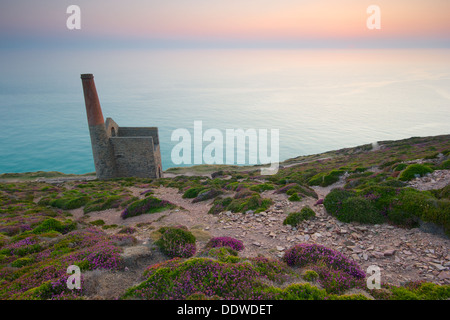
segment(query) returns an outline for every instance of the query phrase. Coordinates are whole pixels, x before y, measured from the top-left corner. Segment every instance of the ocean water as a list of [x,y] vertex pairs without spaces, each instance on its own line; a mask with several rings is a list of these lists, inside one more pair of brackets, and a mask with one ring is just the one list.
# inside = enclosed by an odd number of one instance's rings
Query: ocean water
[[202,121],[203,129],[214,128],[223,132],[227,129],[279,129],[279,160],[380,141],[450,133],[450,49],[361,50],[349,50],[75,50],[0,51],[0,172],[59,171],[66,173],[79,173],[94,172],[94,168],[80,77],[81,73],[93,73],[105,118],[110,116],[121,126],[159,126],[163,169],[176,166],[171,160],[171,150],[179,142],[171,141],[172,131],[183,127],[193,133],[194,121]]

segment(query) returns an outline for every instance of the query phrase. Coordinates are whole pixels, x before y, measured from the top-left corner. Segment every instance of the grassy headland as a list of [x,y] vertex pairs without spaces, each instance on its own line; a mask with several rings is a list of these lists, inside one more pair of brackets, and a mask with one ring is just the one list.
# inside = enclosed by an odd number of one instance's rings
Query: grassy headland
[[[68,265],[78,265],[84,274],[98,270],[113,270],[119,273],[130,267],[127,263],[127,249],[143,246],[142,241],[132,235],[140,228],[147,228],[152,222],[141,222],[130,227],[128,220],[148,217],[166,211],[184,210],[170,201],[158,198],[154,193],[160,187],[177,189],[181,199],[195,203],[206,203],[210,216],[225,212],[244,215],[270,211],[274,204],[268,193],[284,195],[292,201],[321,200],[328,214],[345,224],[358,223],[368,227],[383,224],[409,229],[418,227],[423,222],[432,224],[450,236],[450,185],[428,190],[411,189],[410,181],[435,172],[448,172],[450,157],[450,135],[393,141],[380,141],[376,150],[371,144],[285,160],[276,175],[261,177],[259,167],[217,166],[199,166],[168,169],[174,177],[157,179],[128,178],[105,181],[92,180],[92,174],[78,176],[52,172],[0,174],[0,299],[91,299],[88,289],[70,290],[66,285]],[[294,243],[280,259],[264,257],[245,257],[236,248],[237,239],[210,239],[223,245],[211,248],[211,242],[203,246],[187,228],[180,226],[169,226],[159,229],[157,238],[146,244],[152,255],[158,254],[164,258],[148,264],[140,271],[145,279],[141,284],[124,289],[116,298],[131,299],[232,299],[450,299],[450,285],[421,282],[411,282],[398,287],[384,282],[381,290],[368,290],[364,283],[366,275],[356,261],[335,250],[311,243]],[[107,211],[120,217],[124,227],[86,219],[89,214]],[[285,224],[296,226],[314,216],[313,212],[307,216],[292,220],[295,214]],[[316,193],[317,188],[331,188],[323,199]],[[445,262],[441,272],[449,272]],[[91,278],[83,278],[87,288]],[[236,276],[242,280],[234,286]],[[332,187],[341,182],[338,189]]]

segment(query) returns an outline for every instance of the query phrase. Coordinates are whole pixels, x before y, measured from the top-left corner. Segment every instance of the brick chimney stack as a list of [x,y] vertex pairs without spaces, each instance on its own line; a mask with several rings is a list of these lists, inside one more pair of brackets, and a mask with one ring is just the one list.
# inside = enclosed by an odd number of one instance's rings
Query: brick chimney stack
[[82,74],[81,76],[85,102],[93,155],[97,178],[101,180],[113,178],[115,174],[114,170],[115,166],[114,154],[106,130],[104,119],[101,108],[94,80],[94,76],[91,74]]
[[91,74],[82,74],[81,76],[84,94],[84,96],[88,121],[89,126],[102,124],[104,123],[104,119],[101,108],[96,88],[94,80],[94,76]]

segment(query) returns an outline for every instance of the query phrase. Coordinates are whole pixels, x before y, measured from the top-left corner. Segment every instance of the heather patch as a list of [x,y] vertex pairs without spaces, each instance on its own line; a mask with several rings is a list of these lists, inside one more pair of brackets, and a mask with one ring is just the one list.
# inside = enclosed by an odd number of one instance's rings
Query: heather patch
[[122,298],[135,298],[153,300],[163,300],[168,299],[183,300],[194,294],[202,294],[208,297],[217,296],[223,299],[241,299],[245,300],[262,298],[261,294],[255,294],[253,288],[258,284],[254,281],[258,273],[247,263],[225,263],[205,258],[195,258],[185,261],[180,260],[172,261],[166,265],[162,265],[158,268],[146,273],[148,277],[144,282],[137,286],[129,289]]
[[54,218],[60,220],[64,220],[68,215],[62,210],[49,207],[48,208],[35,203],[33,199],[40,197],[47,192],[59,191],[60,189],[49,186],[45,184],[37,183],[32,183],[28,184],[20,183],[0,184],[0,234],[8,236],[18,236],[25,232],[29,232],[44,221],[50,218]]
[[318,196],[315,191],[308,186],[303,184],[294,182],[292,183],[287,183],[287,180],[283,180],[278,183],[286,184],[278,189],[274,192],[279,194],[284,193],[291,196],[296,195],[300,198],[307,197],[312,197],[317,199],[319,197]]
[[307,280],[317,273],[318,279],[318,283],[325,289],[327,293],[334,294],[341,294],[351,288],[355,288],[364,289],[365,283],[365,273],[359,267],[356,262],[346,257],[339,252],[320,245],[312,244],[299,244],[288,249],[282,259],[290,266],[295,267],[306,268],[315,274],[310,273],[305,275],[303,279]]
[[[64,283],[69,276],[66,272],[69,265],[78,265],[82,271],[89,270],[102,269],[117,270],[122,267],[122,261],[120,255],[121,249],[115,245],[107,235],[97,229],[90,228],[82,230],[77,230],[61,236],[58,240],[51,243],[45,241],[37,234],[10,244],[3,248],[1,252],[7,252],[8,260],[0,262],[0,274],[3,280],[0,284],[0,299],[73,299],[81,297],[82,291],[70,291]],[[12,266],[16,269],[11,269],[8,265]]]
[[280,284],[284,283],[290,279],[297,279],[299,276],[282,261],[269,258],[262,256],[255,257],[249,258],[248,257],[248,261],[253,265],[254,270],[258,272],[259,276]]
[[238,251],[242,251],[244,248],[242,241],[236,239],[231,237],[216,237],[211,239],[210,240],[206,246],[207,248],[228,247],[229,247],[234,250]]
[[[325,289],[327,293],[337,294],[341,294],[348,290],[348,289],[355,288],[363,290],[366,286],[365,279],[362,277],[357,277],[342,270],[337,270],[332,267],[327,266],[323,264],[321,265],[319,264],[310,266],[310,269],[318,275],[318,283]],[[312,276],[312,274],[308,274],[307,278]]]
[[322,264],[334,270],[344,272],[358,279],[362,279],[365,277],[365,273],[360,269],[356,262],[346,257],[340,252],[315,244],[300,244],[292,247],[285,251],[283,259],[289,266],[304,267],[309,264]]
[[39,204],[43,206],[47,205],[65,210],[69,210],[84,207],[83,210],[85,214],[93,211],[100,211],[113,208],[125,207],[130,201],[137,199],[131,196],[131,192],[123,187],[120,182],[116,181],[98,182],[100,181],[92,181],[90,182],[80,182],[76,184],[67,184],[67,186],[56,192],[49,193],[39,200]]
[[223,262],[206,258],[193,258],[186,260],[177,258],[150,267],[144,272],[146,280],[140,284],[127,290],[121,299],[143,299],[154,300],[173,299],[177,300],[192,299],[198,299],[253,300],[261,300],[265,299],[276,300],[290,300],[365,299],[362,295],[339,296],[327,293],[325,289],[320,289],[309,284],[292,284],[283,289],[278,287],[266,284],[268,279],[280,283],[284,283],[284,276],[293,278],[288,267],[279,261],[260,257],[249,259],[249,262]]
[[220,195],[223,194],[223,191],[219,189],[215,188],[210,188],[200,191],[198,194],[193,200],[192,202],[194,203],[204,201],[215,198]]
[[175,205],[166,200],[162,200],[152,196],[145,197],[147,198],[130,203],[126,208],[121,214],[121,218],[124,219],[144,214],[150,214],[170,209],[175,208]]

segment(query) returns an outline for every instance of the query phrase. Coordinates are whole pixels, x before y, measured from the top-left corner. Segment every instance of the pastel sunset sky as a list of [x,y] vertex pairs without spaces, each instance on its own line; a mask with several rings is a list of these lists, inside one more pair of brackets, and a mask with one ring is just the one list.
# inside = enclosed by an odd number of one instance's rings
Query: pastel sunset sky
[[[56,44],[97,45],[108,44],[116,46],[132,43],[151,46],[163,45],[184,46],[196,45],[207,46],[235,46],[352,47],[403,47],[450,47],[450,0],[239,0],[72,0],[68,1],[42,0],[3,0],[0,4],[0,39],[3,47],[28,44]],[[66,12],[67,7],[74,4],[81,8],[81,30],[67,30],[66,21],[69,16]],[[366,26],[366,20],[370,15],[365,10],[371,5],[378,5],[381,10],[381,30],[369,30]]]

